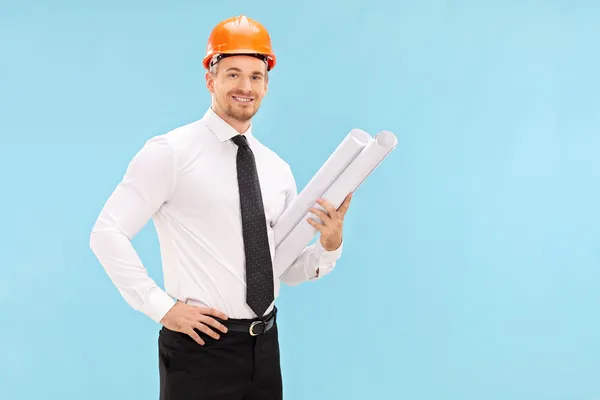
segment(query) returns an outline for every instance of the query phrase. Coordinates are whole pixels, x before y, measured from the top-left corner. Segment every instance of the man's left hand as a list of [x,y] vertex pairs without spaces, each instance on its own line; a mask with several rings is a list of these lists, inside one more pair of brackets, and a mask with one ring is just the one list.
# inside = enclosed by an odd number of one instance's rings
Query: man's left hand
[[308,218],[308,223],[317,229],[321,233],[320,238],[321,244],[326,251],[333,251],[338,249],[342,242],[342,235],[344,218],[349,207],[352,196],[352,193],[349,193],[339,208],[335,209],[332,204],[325,200],[321,199],[317,199],[317,203],[323,207],[325,211],[313,207],[308,210],[321,219],[322,223],[320,223],[311,218]]

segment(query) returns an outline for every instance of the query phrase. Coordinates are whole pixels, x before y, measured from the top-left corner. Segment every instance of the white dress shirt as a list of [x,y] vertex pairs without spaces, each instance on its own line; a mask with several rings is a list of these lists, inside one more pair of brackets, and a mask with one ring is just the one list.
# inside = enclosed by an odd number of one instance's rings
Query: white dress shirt
[[[94,225],[90,240],[90,246],[110,278],[129,305],[158,322],[178,300],[191,304],[214,308],[225,313],[230,318],[256,318],[255,314],[246,303],[245,259],[236,165],[237,146],[229,139],[239,133],[209,108],[202,119],[149,139],[131,161],[123,179],[108,199]],[[289,165],[253,136],[250,128],[244,133],[255,156],[264,204],[271,255],[274,260],[274,235],[273,226],[297,193],[296,183]],[[319,278],[331,272],[341,254],[342,246],[333,251],[326,251],[317,239],[314,245],[307,246],[281,280],[292,285]],[[165,290],[161,289],[148,274],[130,241],[152,217],[158,235],[163,271]],[[274,277],[274,297],[278,296],[281,279]]]

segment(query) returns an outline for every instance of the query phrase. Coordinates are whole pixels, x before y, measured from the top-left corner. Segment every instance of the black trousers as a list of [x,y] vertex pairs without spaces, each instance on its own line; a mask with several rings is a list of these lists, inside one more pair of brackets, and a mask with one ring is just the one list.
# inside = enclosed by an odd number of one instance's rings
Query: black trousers
[[201,332],[196,331],[205,342],[204,346],[198,344],[188,335],[162,327],[159,333],[158,345],[159,351],[160,400],[281,400],[283,396],[277,323],[271,329],[261,335],[253,336],[246,332],[237,332],[230,330],[226,333],[219,332],[222,338],[216,340]]

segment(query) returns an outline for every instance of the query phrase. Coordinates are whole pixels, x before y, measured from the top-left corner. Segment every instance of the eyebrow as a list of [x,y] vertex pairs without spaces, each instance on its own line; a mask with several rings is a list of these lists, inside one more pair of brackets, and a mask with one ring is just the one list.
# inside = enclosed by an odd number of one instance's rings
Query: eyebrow
[[[236,67],[230,67],[225,72],[231,71],[240,72],[241,74],[242,70]],[[257,75],[264,76],[264,74],[260,71],[256,70],[252,72],[253,75]]]

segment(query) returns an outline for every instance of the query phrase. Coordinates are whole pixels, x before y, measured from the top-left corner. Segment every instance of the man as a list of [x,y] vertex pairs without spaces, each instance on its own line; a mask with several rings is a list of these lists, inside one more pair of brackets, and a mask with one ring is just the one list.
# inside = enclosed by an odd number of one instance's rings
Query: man
[[[311,218],[307,221],[320,232],[319,241],[307,247],[281,279],[273,273],[274,244],[273,225],[298,193],[290,166],[259,141],[252,133],[251,121],[267,91],[269,72],[276,64],[268,32],[260,23],[242,16],[220,22],[212,31],[204,63],[207,87],[212,96],[212,104],[202,119],[148,140],[132,160],[123,179],[107,201],[93,229],[90,245],[109,276],[127,302],[163,326],[159,335],[160,399],[165,400],[203,399],[242,400],[283,398],[275,301],[279,291],[280,280],[291,285],[316,280],[329,273],[341,255],[343,221],[350,203],[351,193],[337,210],[325,201],[318,200],[326,212],[312,207],[311,212],[322,221]],[[165,292],[149,277],[130,241],[152,217],[160,242],[165,285]]]

